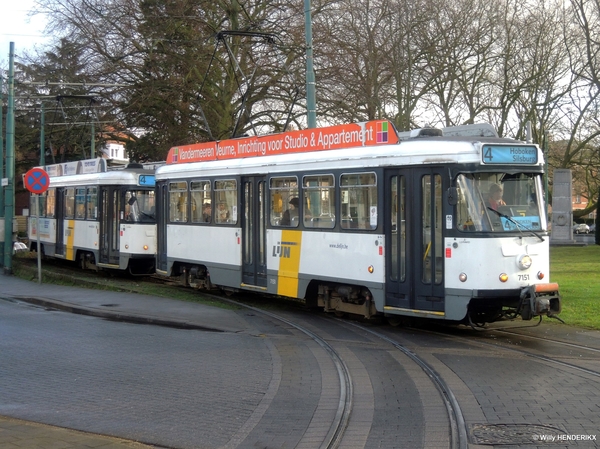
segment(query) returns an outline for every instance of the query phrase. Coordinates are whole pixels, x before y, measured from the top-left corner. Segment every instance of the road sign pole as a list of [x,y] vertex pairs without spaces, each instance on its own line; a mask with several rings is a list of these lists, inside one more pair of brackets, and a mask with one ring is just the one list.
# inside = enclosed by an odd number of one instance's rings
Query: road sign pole
[[37,256],[38,278],[38,284],[42,284],[41,258],[40,234],[40,219],[39,194],[35,194],[36,199],[35,203],[36,213],[35,211],[36,223],[36,228],[37,250]]
[[34,215],[36,222],[35,228],[36,232],[37,250],[38,280],[38,284],[42,284],[41,263],[40,222],[40,204],[39,195],[47,191],[50,181],[48,174],[43,168],[34,167],[26,172],[24,176],[24,182],[25,186],[30,193],[35,196],[35,210]]

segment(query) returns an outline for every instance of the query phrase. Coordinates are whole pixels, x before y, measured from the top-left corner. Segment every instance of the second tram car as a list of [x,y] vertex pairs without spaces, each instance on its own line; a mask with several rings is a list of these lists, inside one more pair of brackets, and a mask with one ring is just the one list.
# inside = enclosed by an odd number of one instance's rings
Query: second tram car
[[[154,213],[155,191],[154,169],[149,170],[138,164],[131,164],[123,169],[109,170],[102,158],[46,166],[50,179],[49,190],[40,196],[39,219],[33,213],[29,221],[29,250],[37,251],[37,231],[40,236],[40,250],[45,257],[77,261],[82,268],[125,270],[133,274],[153,274],[155,270],[156,248],[156,221]],[[35,211],[35,197],[31,195],[31,211]]]
[[166,165],[157,169],[157,274],[180,278],[187,286],[255,291],[303,299],[330,312],[372,315],[425,317],[479,325],[507,318],[554,315],[560,312],[559,285],[549,282],[549,237],[542,186],[543,154],[536,145],[499,137],[489,124],[397,133],[390,121],[377,121],[175,147],[170,150]]

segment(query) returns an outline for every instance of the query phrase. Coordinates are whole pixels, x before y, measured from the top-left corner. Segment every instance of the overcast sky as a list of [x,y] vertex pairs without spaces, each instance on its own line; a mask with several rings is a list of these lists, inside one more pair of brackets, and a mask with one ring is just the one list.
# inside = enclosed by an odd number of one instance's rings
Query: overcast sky
[[10,42],[14,42],[16,58],[24,50],[33,48],[37,44],[48,39],[43,34],[45,26],[45,20],[42,16],[29,17],[28,14],[34,6],[34,0],[0,0],[0,67],[4,68],[8,68],[8,63],[10,47]]

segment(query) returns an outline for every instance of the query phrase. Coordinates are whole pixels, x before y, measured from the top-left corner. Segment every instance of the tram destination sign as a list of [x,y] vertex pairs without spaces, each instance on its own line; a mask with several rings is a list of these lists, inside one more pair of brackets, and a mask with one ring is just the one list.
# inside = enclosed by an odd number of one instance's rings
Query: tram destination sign
[[486,164],[512,164],[533,165],[538,163],[538,148],[533,145],[483,145],[482,152],[482,162]]
[[155,180],[155,176],[153,175],[139,175],[138,182],[139,186],[149,186],[153,187],[156,185]]

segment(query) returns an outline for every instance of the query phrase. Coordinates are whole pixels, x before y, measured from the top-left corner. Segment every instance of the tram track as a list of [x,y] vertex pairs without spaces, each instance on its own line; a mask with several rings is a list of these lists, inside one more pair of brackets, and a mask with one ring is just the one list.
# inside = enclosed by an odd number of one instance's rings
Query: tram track
[[367,333],[390,344],[412,360],[424,371],[439,392],[447,412],[451,430],[450,443],[451,449],[466,449],[468,446],[468,434],[466,424],[458,401],[451,389],[444,380],[442,376],[438,374],[434,368],[421,357],[400,343],[395,339],[373,330],[350,321],[343,321],[348,325],[354,326],[362,331]]
[[285,324],[293,328],[306,335],[324,349],[331,359],[337,371],[340,388],[339,389],[339,398],[335,418],[331,424],[326,436],[323,441],[319,446],[319,449],[335,449],[339,448],[345,431],[348,425],[353,404],[353,395],[352,378],[349,369],[341,356],[326,340],[307,328],[296,323],[277,314],[230,299],[214,296],[219,299],[253,311]]
[[[517,343],[507,340],[497,340],[493,343],[479,338],[475,339],[471,336],[469,338],[448,332],[444,332],[415,328],[411,328],[413,331],[436,335],[465,342],[471,345],[479,344],[479,345],[512,352],[533,359],[567,368],[599,378],[600,378],[600,370],[593,370],[577,364],[564,361],[552,356],[517,347]],[[517,337],[521,340],[525,340],[541,342],[551,345],[561,346],[567,348],[595,354],[600,353],[600,348],[595,348],[583,345],[550,338],[542,338],[518,332],[513,332],[506,330],[489,330],[489,336],[493,336],[494,332],[513,338]],[[536,351],[540,352],[543,350],[539,349]],[[522,341],[519,344],[523,345]]]
[[[368,334],[392,346],[406,356],[420,368],[438,391],[447,413],[450,428],[449,447],[453,449],[466,449],[468,445],[468,433],[466,424],[458,401],[451,389],[440,374],[422,357],[412,351],[395,339],[351,321],[335,318],[336,321],[346,327],[350,326]],[[320,448],[338,448],[342,440],[344,428],[347,426],[352,408],[352,380],[351,375],[344,361],[333,347],[326,341],[308,329],[290,320],[273,313],[252,307],[236,301],[231,302],[243,307],[247,307],[256,312],[261,313],[285,323],[306,334],[328,351],[337,364],[341,387],[340,396],[340,404],[337,415],[338,417],[332,425],[329,437]]]
[[[292,320],[275,313],[267,311],[233,300],[219,297],[220,299],[254,311],[286,324],[305,334],[327,351],[335,364],[340,382],[340,396],[336,418],[332,423],[327,437],[319,447],[323,449],[335,449],[341,447],[345,431],[349,423],[353,407],[353,401],[352,374],[339,352],[327,340],[305,326],[298,324],[298,320]],[[441,375],[422,357],[412,351],[395,339],[351,321],[336,318],[332,319],[343,326],[366,333],[375,339],[391,345],[418,366],[437,390],[446,410],[450,429],[449,442],[450,449],[466,449],[468,445],[468,431],[458,400]]]
[[508,335],[517,336],[520,338],[524,337],[533,340],[543,341],[546,342],[550,342],[554,344],[576,349],[598,353],[600,353],[600,348],[595,348],[578,344],[567,342],[560,340],[544,338],[534,336],[521,333],[504,330],[498,330],[497,332]]
[[[520,432],[526,429],[530,432],[549,432],[559,434],[563,431],[555,426],[536,426],[532,424],[497,424],[485,420],[474,424],[472,417],[467,425],[467,420],[463,415],[459,402],[449,385],[430,363],[419,353],[422,348],[427,354],[429,350],[418,345],[416,349],[409,349],[410,345],[403,344],[394,334],[398,332],[394,329],[391,336],[382,325],[381,332],[359,324],[353,321],[327,316],[326,320],[333,320],[346,327],[352,327],[361,331],[394,347],[418,366],[425,374],[437,390],[445,408],[449,425],[449,448],[454,449],[467,449],[470,443],[487,439],[498,441],[502,441],[506,438],[518,440]],[[447,338],[464,343],[492,348],[496,351],[511,352],[527,358],[553,366],[557,369],[567,369],[572,372],[592,376],[596,378],[600,377],[600,371],[588,368],[548,355],[550,350],[540,353],[516,347],[514,341],[504,340],[494,343],[484,341],[480,338],[472,337],[486,335],[491,336],[493,332],[498,332],[508,337],[541,342],[554,346],[558,346],[587,353],[597,354],[600,349],[562,340],[536,337],[521,333],[506,330],[483,333],[470,333],[469,337],[453,335],[449,332],[439,332],[410,327],[404,329],[413,332],[420,332]],[[297,328],[297,324],[288,319],[284,321]],[[339,447],[335,445],[320,447]],[[344,436],[340,434],[340,442]]]

